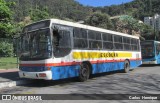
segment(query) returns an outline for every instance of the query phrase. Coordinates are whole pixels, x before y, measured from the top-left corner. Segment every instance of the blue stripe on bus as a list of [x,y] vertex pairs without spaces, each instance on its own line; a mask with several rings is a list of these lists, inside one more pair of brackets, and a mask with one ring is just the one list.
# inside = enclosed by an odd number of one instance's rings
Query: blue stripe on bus
[[[75,77],[79,75],[79,70],[80,66],[63,66],[59,67],[52,67],[52,76],[53,80],[63,79],[66,78]],[[92,64],[92,74],[107,72],[109,72],[119,70],[123,70],[124,66],[124,62],[115,62],[117,63],[113,62],[115,63],[108,63],[96,64]],[[140,64],[141,66],[141,60],[137,61],[131,61],[130,64],[131,69],[138,67]]]
[[55,80],[67,78],[74,77],[78,76],[80,66],[61,66],[57,67],[52,67],[52,79]]
[[[67,78],[76,77],[79,75],[79,71],[80,67],[79,65],[76,65],[72,66],[63,66],[51,67],[52,75],[52,79],[55,80]],[[111,63],[104,63],[96,64],[92,64],[92,74],[107,72],[119,70],[123,70],[124,66],[124,62],[115,62]],[[41,69],[39,68],[41,68],[42,71],[44,68],[44,67],[21,67],[22,68],[23,68],[22,71],[35,72],[43,72],[39,70]],[[140,64],[141,66],[141,60],[137,61],[130,61],[130,65],[131,69],[138,67]]]
[[142,61],[140,60],[136,61],[136,60],[132,61],[130,63],[130,69],[133,69],[141,65],[142,63]]

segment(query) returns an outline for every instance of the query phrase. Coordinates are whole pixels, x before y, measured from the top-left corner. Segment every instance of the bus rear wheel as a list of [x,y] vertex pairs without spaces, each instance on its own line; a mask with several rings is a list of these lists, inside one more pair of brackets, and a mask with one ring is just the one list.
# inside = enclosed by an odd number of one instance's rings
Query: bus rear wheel
[[124,73],[128,73],[130,69],[130,64],[128,60],[127,59],[124,63]]
[[80,67],[79,76],[79,81],[83,82],[88,80],[90,75],[90,68],[88,64],[86,63],[82,63]]

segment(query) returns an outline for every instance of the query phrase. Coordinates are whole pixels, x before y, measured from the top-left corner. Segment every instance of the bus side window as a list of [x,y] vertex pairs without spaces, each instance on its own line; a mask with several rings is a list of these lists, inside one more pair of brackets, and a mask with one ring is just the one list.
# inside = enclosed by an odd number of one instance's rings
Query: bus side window
[[93,31],[94,30],[89,30],[88,33],[89,49],[93,49],[97,50],[102,49],[102,43],[101,32]]
[[103,46],[103,50],[104,49],[112,50],[113,48],[113,38],[112,34],[104,33],[102,33]]
[[127,50],[131,50],[130,40],[131,39],[127,37],[123,37],[123,44],[124,48],[122,49]]
[[87,34],[87,30],[86,29],[78,28],[75,27],[73,32],[74,32],[73,38],[74,40],[74,48],[79,49],[87,49],[88,47]]
[[52,30],[53,34],[53,51],[54,55],[56,58],[63,57],[69,54],[71,50],[71,32],[72,28],[65,26],[60,25],[56,27],[55,25],[53,28],[53,32]]
[[53,40],[54,46],[59,46],[59,41],[61,37],[57,26],[56,28],[54,25],[53,32]]
[[116,35],[114,35],[114,46],[116,50],[123,50],[123,49],[122,36]]

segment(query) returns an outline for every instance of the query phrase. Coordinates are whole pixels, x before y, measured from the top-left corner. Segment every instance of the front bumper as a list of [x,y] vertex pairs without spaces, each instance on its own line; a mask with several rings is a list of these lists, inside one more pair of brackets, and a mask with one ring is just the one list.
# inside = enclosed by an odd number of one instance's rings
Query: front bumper
[[27,78],[34,79],[38,79],[51,80],[52,78],[52,72],[51,71],[37,72],[31,72],[19,71],[19,77],[22,78]]
[[156,59],[155,61],[143,61],[142,64],[157,64],[157,63]]

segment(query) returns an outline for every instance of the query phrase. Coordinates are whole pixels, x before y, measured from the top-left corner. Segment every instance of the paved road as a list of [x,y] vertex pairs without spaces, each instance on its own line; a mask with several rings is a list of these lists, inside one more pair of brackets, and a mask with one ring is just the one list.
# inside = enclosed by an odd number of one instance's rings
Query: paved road
[[[44,81],[35,81],[35,84],[28,85],[15,87],[13,88],[6,88],[0,91],[1,94],[5,93],[22,94],[160,94],[160,65],[151,65],[147,66],[143,66],[138,68],[134,70],[129,73],[119,73],[121,72],[115,73],[110,73],[98,75],[94,75],[91,79],[86,82],[77,82],[76,79],[71,79],[56,81],[52,81],[48,82]],[[130,101],[123,100],[119,101],[112,101],[114,103],[160,103],[160,101]],[[101,101],[97,100],[99,101],[87,101],[92,103],[97,102],[108,102],[106,101]],[[82,103],[81,101],[75,102],[79,103],[78,102]],[[112,102],[111,101],[107,101],[110,102]],[[63,102],[65,101],[60,101]]]

